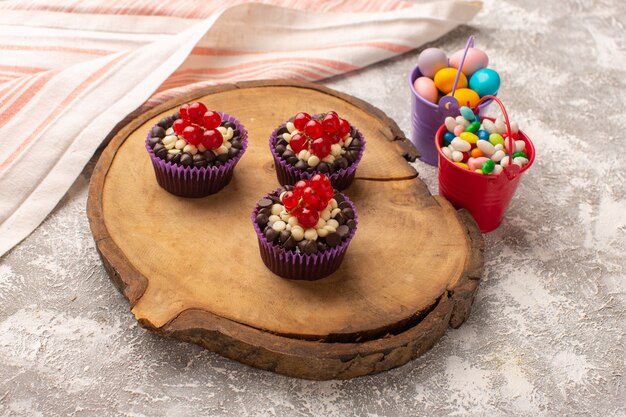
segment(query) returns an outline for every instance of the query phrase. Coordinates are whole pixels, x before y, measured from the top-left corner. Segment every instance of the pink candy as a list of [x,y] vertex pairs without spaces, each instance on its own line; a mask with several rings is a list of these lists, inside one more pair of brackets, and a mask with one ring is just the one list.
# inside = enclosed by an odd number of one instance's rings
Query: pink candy
[[475,158],[471,157],[470,157],[468,161],[468,166],[471,171],[475,171],[477,169],[481,168],[482,164],[490,158],[482,157]]
[[453,132],[456,137],[459,137],[461,133],[463,133],[465,130],[465,126],[463,125],[458,125],[454,127],[454,132]]

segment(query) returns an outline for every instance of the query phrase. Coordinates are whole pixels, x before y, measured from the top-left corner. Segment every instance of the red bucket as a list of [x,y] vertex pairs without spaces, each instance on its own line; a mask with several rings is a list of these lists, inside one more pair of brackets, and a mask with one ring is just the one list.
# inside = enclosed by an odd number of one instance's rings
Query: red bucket
[[[509,165],[498,175],[477,173],[460,167],[444,155],[441,148],[443,137],[447,127],[443,124],[436,133],[435,143],[439,157],[439,192],[457,208],[465,208],[471,213],[483,233],[495,230],[500,224],[522,176],[534,162],[535,154],[534,146],[528,136],[521,131],[518,132],[518,140],[523,140],[526,145],[526,152],[528,159],[528,164],[523,168],[511,163],[510,153],[505,157],[509,158]],[[508,133],[509,149],[514,149],[514,145],[507,113],[502,104],[497,98],[492,97],[500,106],[504,114]],[[491,117],[481,117],[481,121],[486,119],[494,121]]]

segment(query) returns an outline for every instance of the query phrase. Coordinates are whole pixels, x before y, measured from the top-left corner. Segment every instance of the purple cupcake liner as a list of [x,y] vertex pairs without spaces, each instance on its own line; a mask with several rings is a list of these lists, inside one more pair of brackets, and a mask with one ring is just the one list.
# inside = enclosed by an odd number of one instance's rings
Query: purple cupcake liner
[[[274,130],[270,137],[270,148],[274,161],[278,181],[282,185],[293,185],[300,180],[304,180],[309,179],[319,172],[315,171],[311,173],[297,169],[280,158],[275,149],[277,139],[277,132],[287,124],[283,123]],[[354,179],[356,170],[365,150],[366,143],[364,137],[360,131],[356,130],[357,136],[362,144],[358,155],[356,159],[351,165],[346,168],[341,169],[337,172],[330,175],[327,174],[334,188],[340,191],[349,187],[352,183]]]
[[206,167],[184,166],[167,161],[155,155],[149,144],[152,134],[152,128],[146,139],[145,146],[150,156],[158,184],[167,191],[177,196],[195,198],[204,197],[216,193],[229,184],[233,176],[234,168],[247,149],[248,142],[246,129],[237,119],[225,113],[219,112],[223,121],[229,121],[235,124],[240,133],[242,148],[236,156],[219,167]]
[[[339,267],[358,226],[358,219],[356,208],[353,203],[347,196],[343,195],[346,202],[348,202],[355,214],[354,220],[356,225],[345,239],[336,247],[327,249],[323,252],[311,254],[304,254],[285,249],[281,246],[268,241],[256,221],[259,209],[257,205],[253,211],[251,218],[258,240],[261,257],[265,265],[275,274],[285,278],[297,280],[317,280],[325,277],[336,271]],[[280,188],[264,197],[277,197],[282,190]]]

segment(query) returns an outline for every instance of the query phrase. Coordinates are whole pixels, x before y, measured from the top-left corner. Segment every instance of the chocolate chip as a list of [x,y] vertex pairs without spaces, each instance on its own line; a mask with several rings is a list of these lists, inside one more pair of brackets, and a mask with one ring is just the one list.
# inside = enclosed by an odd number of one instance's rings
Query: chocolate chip
[[350,230],[348,226],[345,225],[341,225],[337,228],[336,232],[340,237],[343,240],[350,232]]
[[233,131],[233,135],[231,139],[232,140],[240,139],[240,131],[238,129],[234,129]]
[[229,158],[233,158],[239,153],[239,149],[232,147],[231,147],[228,152],[228,156]]
[[243,148],[243,144],[238,140],[232,140],[231,143],[232,148],[241,149]]
[[297,160],[299,161],[293,166],[297,169],[302,170],[306,170],[309,166],[307,163],[301,160]]
[[221,126],[225,127],[226,129],[230,127],[231,128],[234,130],[238,127],[233,122],[229,121],[222,121]]
[[347,219],[354,219],[354,212],[352,208],[344,208],[346,209],[342,209],[341,212]]
[[300,161],[297,157],[293,156],[286,160],[287,163],[294,166]]
[[322,173],[328,173],[329,171],[329,165],[325,162],[320,162],[317,166],[317,170]]
[[268,223],[269,219],[269,218],[266,214],[260,213],[258,213],[256,217],[256,223],[260,226],[258,227],[264,228],[267,223]]
[[319,251],[323,251],[327,249],[328,247],[328,245],[320,240],[318,240],[317,243],[317,250]]
[[283,247],[286,249],[292,249],[296,247],[297,243],[295,239],[291,236],[283,243]]
[[343,209],[348,208],[352,208],[352,206],[346,201],[344,200],[340,202],[338,200],[338,207],[343,210]]
[[158,126],[164,129],[166,129],[170,127],[172,123],[171,119],[168,117],[163,117],[157,124]]
[[283,139],[279,139],[276,144],[276,146],[283,145],[286,147],[288,144],[288,142],[287,141]]
[[216,159],[216,157],[214,153],[212,151],[208,150],[204,152],[203,151],[203,155],[208,164],[213,164]]
[[334,174],[337,170],[333,164],[329,164],[329,174]]
[[268,228],[265,232],[265,237],[266,237],[268,241],[273,242],[278,238],[279,234],[280,233],[271,228]]
[[174,121],[180,118],[180,114],[178,111],[174,113],[171,117],[173,121]]
[[175,163],[178,161],[174,161],[176,157],[177,155],[179,160],[180,159],[180,155],[178,154],[172,154],[168,153],[166,156],[166,161]]
[[289,133],[289,131],[286,126],[282,126],[284,127],[279,128],[277,132],[277,137],[281,137],[284,133]]
[[343,157],[347,160],[349,165],[353,163],[354,161],[353,156],[349,153],[351,152],[346,152]]
[[152,137],[154,137],[163,138],[165,135],[165,131],[162,127],[158,126],[154,126],[151,131]]
[[268,208],[272,206],[273,204],[272,200],[268,198],[263,198],[258,202],[258,206],[262,208]]
[[282,243],[286,242],[291,236],[291,232],[287,230],[283,230],[282,232],[281,230],[279,237],[279,241]]
[[356,221],[352,219],[350,219],[346,221],[346,225],[352,230],[352,229],[356,228]]
[[207,166],[207,162],[205,158],[202,154],[198,153],[195,155],[193,155],[193,165],[197,167],[205,167]]
[[153,149],[154,153],[159,157],[165,159],[168,152],[168,150],[164,147],[162,143],[157,143]]
[[303,253],[306,254],[312,254],[317,252],[317,244],[313,241],[305,240],[301,240],[297,245],[298,249]]
[[325,238],[327,243],[329,247],[334,247],[340,244],[342,239],[338,233],[337,232],[333,232],[329,234]]
[[161,141],[161,138],[160,138],[156,136],[151,136],[148,142],[149,142],[149,146],[154,149],[155,145]]
[[224,153],[224,154],[217,155],[217,160],[223,163],[227,162],[229,160],[229,156],[228,153]]
[[180,164],[184,166],[190,166],[193,160],[191,154],[187,153],[183,153],[180,160]]
[[348,154],[352,160],[352,161],[356,161],[358,158],[360,152],[357,150],[350,150],[345,154]]
[[295,153],[294,155],[293,151],[287,149],[287,150],[283,151],[285,152],[281,155],[281,157],[283,160],[287,160],[290,158],[295,156]]
[[350,136],[354,138],[357,136],[357,132],[355,128],[352,126],[351,125]]
[[334,162],[335,167],[339,169],[347,168],[349,165],[349,164],[348,160],[344,157],[338,157]]
[[333,218],[341,225],[345,224],[347,220],[345,216],[340,212]]
[[345,201],[345,200],[344,196],[340,193],[339,192],[335,192],[334,194],[334,198],[338,204],[339,204]]
[[278,154],[281,155],[285,152],[286,148],[286,146],[282,144],[278,145],[277,145],[275,149]]
[[284,191],[291,191],[295,188],[293,187],[295,186],[291,185],[288,184],[283,186]]
[[353,140],[350,142],[349,149],[360,149],[361,145],[361,142],[359,138],[353,136]]

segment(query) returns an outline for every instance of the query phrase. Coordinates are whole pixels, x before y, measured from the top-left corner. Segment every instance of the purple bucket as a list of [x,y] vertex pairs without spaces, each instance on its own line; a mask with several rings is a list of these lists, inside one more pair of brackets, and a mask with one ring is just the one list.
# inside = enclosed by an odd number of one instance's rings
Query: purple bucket
[[[453,97],[440,99],[439,104],[431,103],[418,94],[414,87],[414,81],[419,77],[423,75],[420,70],[417,64],[409,75],[408,79],[409,87],[412,93],[411,101],[412,115],[411,119],[412,125],[412,129],[411,140],[421,155],[420,159],[424,162],[434,166],[438,165],[438,152],[435,145],[435,139],[436,133],[440,126],[445,123],[445,118],[449,116],[455,117],[459,115],[459,106],[457,101]],[[479,105],[479,116],[484,116],[487,108],[493,100],[489,100]],[[462,68],[467,50],[474,45],[474,39],[470,35],[465,49],[465,53],[461,61],[460,69]],[[453,93],[456,90],[459,74],[454,83]]]

